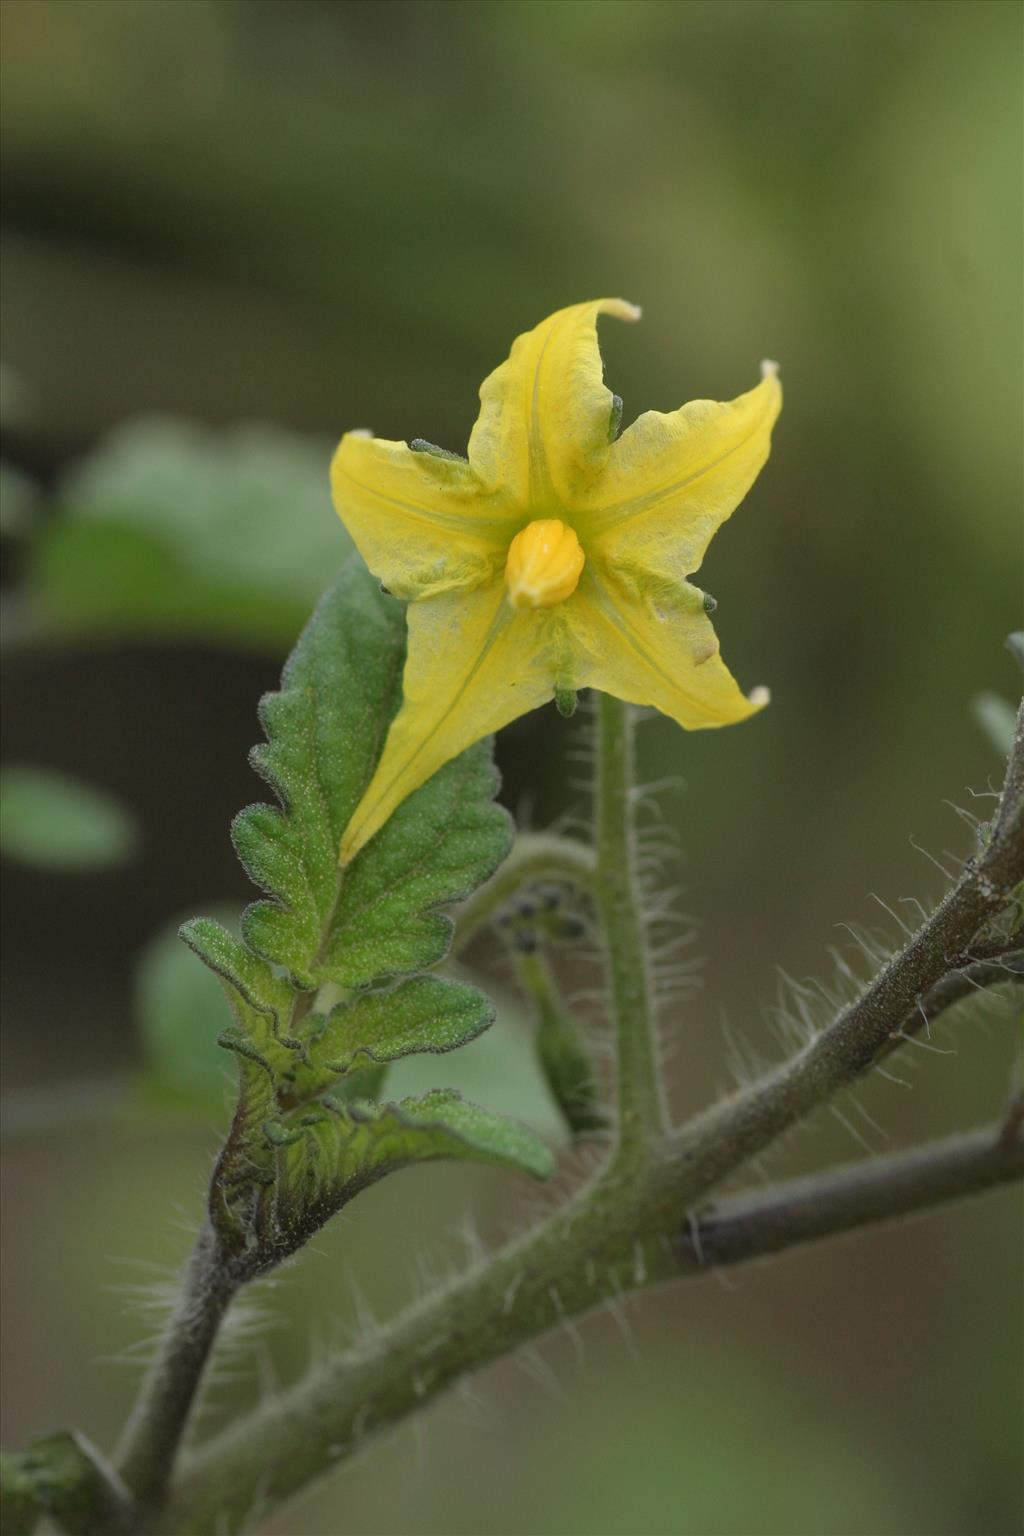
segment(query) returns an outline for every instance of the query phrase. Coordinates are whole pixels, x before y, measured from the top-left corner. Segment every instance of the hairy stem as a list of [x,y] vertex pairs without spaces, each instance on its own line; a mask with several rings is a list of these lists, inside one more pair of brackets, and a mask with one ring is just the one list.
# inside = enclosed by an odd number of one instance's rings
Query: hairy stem
[[170,1479],[175,1457],[224,1315],[236,1288],[218,1267],[216,1244],[210,1228],[203,1229],[190,1259],[177,1309],[164,1335],[158,1355],[146,1377],[123,1436],[117,1462],[120,1475],[137,1501],[144,1531],[151,1513],[159,1504]]
[[[356,1449],[373,1430],[395,1423],[454,1380],[625,1290],[692,1271],[703,1262],[732,1263],[1021,1176],[1020,1115],[994,1136],[988,1133],[723,1203],[687,1232],[680,1224],[718,1183],[837,1092],[852,1085],[885,1055],[915,1012],[937,1012],[971,983],[972,945],[983,925],[1000,917],[1024,876],[1024,712],[1019,721],[1000,804],[981,851],[928,920],[852,1002],[790,1061],[668,1136],[650,1027],[646,964],[636,885],[632,817],[632,740],[627,706],[603,696],[598,705],[598,776],[596,806],[596,877],[583,849],[562,864],[537,847],[490,887],[461,931],[462,943],[530,877],[571,874],[594,891],[604,929],[618,1054],[618,1143],[609,1167],[544,1225],[397,1321],[377,1343],[325,1362],[287,1393],[229,1428],[184,1473],[161,1517],[160,1530],[202,1533],[242,1530],[257,1505],[272,1509]],[[133,1417],[122,1465],[126,1481],[143,1503],[156,1507],[227,1300],[199,1250],[182,1307]]]
[[873,1066],[923,998],[957,967],[968,963],[979,926],[1001,913],[1024,872],[1021,808],[1024,731],[1019,728],[1003,795],[987,844],[926,923],[849,1006],[794,1058],[674,1134],[649,1142],[643,1135],[645,1111],[663,1125],[646,1014],[646,977],[632,870],[630,739],[623,705],[602,698],[599,718],[598,899],[607,937],[620,1058],[621,1145],[609,1168],[537,1231],[510,1245],[484,1266],[408,1312],[364,1350],[331,1358],[278,1399],[231,1427],[186,1469],[164,1522],[166,1532],[239,1531],[257,1505],[273,1509],[350,1454],[375,1430],[395,1423],[462,1376],[621,1292],[699,1268],[698,1252],[731,1263],[1021,1176],[1020,1116],[999,1130],[874,1164],[721,1205],[697,1229],[697,1244],[681,1223],[713,1186],[838,1091],[849,1086]]
[[508,1247],[483,1266],[406,1313],[377,1340],[328,1362],[247,1419],[230,1427],[185,1468],[161,1527],[169,1536],[186,1529],[193,1536],[240,1531],[254,1515],[271,1511],[361,1448],[376,1430],[399,1422],[467,1373],[591,1309],[651,1282],[696,1274],[708,1265],[739,1264],[788,1247],[994,1187],[1024,1175],[1024,1140],[1006,1141],[999,1126],[920,1149],[730,1199],[703,1217],[696,1233],[662,1202],[669,1146],[639,1175],[616,1188],[599,1181],[537,1233]]
[[597,866],[596,894],[604,935],[612,1013],[617,1043],[618,1146],[620,1155],[628,1158],[665,1130],[666,1115],[654,1044],[645,949],[640,916],[640,894],[637,888],[632,788],[634,783],[633,734],[630,706],[604,693],[597,704],[596,862]]

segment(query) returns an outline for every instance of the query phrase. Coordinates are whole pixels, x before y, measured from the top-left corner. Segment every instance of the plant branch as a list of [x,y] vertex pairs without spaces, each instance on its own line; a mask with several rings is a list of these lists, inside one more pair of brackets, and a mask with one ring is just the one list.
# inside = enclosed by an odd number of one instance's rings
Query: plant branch
[[[400,1318],[378,1341],[324,1363],[282,1396],[229,1428],[185,1469],[165,1514],[162,1530],[201,1533],[240,1530],[255,1508],[275,1508],[360,1447],[374,1431],[397,1422],[465,1374],[624,1291],[696,1270],[695,1255],[680,1232],[680,1213],[692,1209],[712,1187],[840,1089],[848,1087],[875,1064],[917,1005],[959,965],[968,966],[978,929],[1003,909],[1024,873],[1020,807],[1006,804],[1024,795],[1024,734],[1019,730],[1000,806],[987,843],[924,925],[849,1005],[793,1059],[675,1133],[650,1144],[643,1133],[642,1112],[660,1113],[651,1043],[646,1028],[646,976],[632,871],[630,741],[624,706],[605,698],[600,701],[597,896],[608,943],[613,1001],[620,1043],[621,1149],[608,1168],[547,1222]],[[994,1151],[991,1132],[855,1170],[832,1172],[815,1192],[805,1180],[759,1199],[737,1197],[707,1217],[708,1248],[729,1263],[940,1200],[1020,1175],[1020,1128],[1008,1119]],[[623,1148],[644,1151],[642,1158],[623,1157]]]
[[[604,696],[599,700],[596,879],[588,851],[572,843],[533,842],[463,911],[455,942],[464,944],[526,881],[543,877],[567,878],[594,891],[605,932],[618,1051],[619,1144],[609,1168],[539,1229],[506,1248],[484,1267],[407,1313],[376,1344],[326,1363],[285,1395],[230,1428],[186,1470],[163,1517],[162,1530],[238,1530],[260,1500],[267,1508],[281,1503],[358,1447],[373,1430],[398,1421],[455,1379],[622,1291],[700,1267],[694,1238],[679,1234],[679,1211],[692,1210],[711,1188],[838,1091],[851,1085],[883,1057],[914,1014],[923,1023],[983,979],[970,946],[984,924],[1001,914],[1024,875],[1024,714],[1020,717],[1004,788],[987,841],[925,924],[847,1007],[791,1060],[668,1138],[648,1020],[646,964],[635,883],[631,802],[632,741],[626,705]],[[738,1197],[717,1207],[696,1232],[703,1259],[730,1263],[1020,1176],[1020,1128],[1009,1122],[995,1142],[989,1132],[871,1165],[793,1183],[767,1195]],[[130,1438],[124,1466],[134,1489],[157,1498],[190,1405],[226,1299],[201,1309],[190,1355],[187,1328],[173,1328]],[[155,1469],[156,1447],[165,1447],[165,1471]]]
[[939,1140],[906,1152],[877,1157],[722,1200],[681,1231],[683,1261],[695,1270],[740,1263],[939,1205],[1024,1177],[1024,1141],[1018,1133],[1008,1142],[1001,1124]]
[[903,1034],[912,1033],[932,1024],[950,1007],[989,988],[1000,985],[1024,985],[1024,949],[1010,949],[1001,956],[975,960],[951,972],[930,988],[904,1024]]
[[663,1132],[668,1123],[654,1044],[645,949],[640,914],[640,894],[637,887],[632,787],[634,782],[633,727],[629,704],[603,693],[597,703],[596,847],[597,859],[596,895],[603,928],[612,1014],[617,1042],[618,1154],[629,1157]]
[[693,1119],[678,1135],[681,1174],[675,1194],[689,1208],[719,1182],[842,1089],[851,1087],[891,1050],[923,999],[959,966],[971,964],[972,943],[980,928],[1003,911],[1024,876],[1024,709],[1023,705],[999,806],[985,844],[921,928],[884,964],[870,984],[797,1054],[759,1080]]
[[[702,1218],[696,1237],[662,1206],[651,1166],[613,1191],[599,1181],[535,1233],[508,1246],[485,1264],[411,1310],[365,1347],[328,1360],[279,1397],[227,1429],[184,1468],[161,1527],[168,1536],[186,1529],[193,1536],[239,1531],[255,1513],[267,1514],[360,1449],[375,1432],[417,1411],[459,1378],[587,1311],[650,1283],[700,1273],[709,1265],[737,1265],[792,1246],[995,1187],[1024,1175],[1024,1141],[995,1127],[921,1148],[726,1200]],[[675,1148],[665,1142],[659,1156],[671,1161]]]
[[221,1323],[238,1284],[227,1278],[218,1258],[216,1240],[209,1226],[203,1228],[191,1257],[176,1310],[164,1334],[158,1355],[145,1379],[140,1394],[124,1432],[117,1462],[119,1473],[138,1503],[143,1525],[159,1504],[172,1474],[174,1460]]

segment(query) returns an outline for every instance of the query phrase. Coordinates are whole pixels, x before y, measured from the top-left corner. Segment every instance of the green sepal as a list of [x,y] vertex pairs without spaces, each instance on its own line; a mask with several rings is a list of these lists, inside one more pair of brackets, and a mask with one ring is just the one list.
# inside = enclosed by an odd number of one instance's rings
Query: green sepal
[[554,697],[558,713],[564,718],[570,718],[575,714],[578,704],[578,695],[575,689],[556,688]]
[[609,417],[608,436],[609,443],[615,442],[620,432],[623,415],[624,403],[622,398],[616,394],[612,396],[612,403]]
[[453,451],[441,447],[421,438],[413,438],[408,445],[413,452],[424,453],[444,460],[462,463],[467,463],[465,456]]

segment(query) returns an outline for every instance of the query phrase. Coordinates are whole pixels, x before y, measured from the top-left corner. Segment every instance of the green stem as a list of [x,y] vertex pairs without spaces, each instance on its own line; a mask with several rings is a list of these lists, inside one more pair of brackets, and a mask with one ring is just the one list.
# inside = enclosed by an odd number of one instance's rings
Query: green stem
[[175,1458],[221,1323],[236,1288],[219,1267],[215,1238],[208,1228],[203,1229],[190,1259],[178,1305],[127,1424],[117,1460],[119,1473],[138,1503],[144,1528],[162,1499],[171,1477]]
[[695,1269],[730,1265],[766,1255],[957,1200],[1024,1177],[1024,1141],[1018,1134],[1008,1137],[1003,1126],[998,1125],[949,1137],[903,1152],[874,1157],[722,1200],[700,1218],[698,1227],[682,1232],[684,1263]]
[[597,857],[596,895],[602,921],[617,1047],[618,1155],[629,1158],[665,1131],[667,1120],[653,1037],[645,948],[640,915],[640,893],[637,886],[632,788],[634,783],[633,734],[630,706],[606,694],[600,694],[597,707],[596,851]]
[[671,1185],[669,1148],[660,1148],[635,1178],[598,1182],[536,1233],[511,1245],[485,1264],[411,1310],[363,1349],[329,1360],[286,1392],[227,1429],[184,1468],[160,1529],[168,1536],[222,1536],[245,1529],[257,1508],[263,1517],[362,1448],[374,1433],[414,1413],[464,1375],[603,1303],[616,1306],[622,1294],[652,1282],[698,1274],[708,1265],[734,1265],[798,1244],[997,1186],[1024,1175],[1024,1140],[1007,1141],[999,1126],[906,1153],[733,1198],[707,1214],[695,1236],[664,1194]]
[[[957,965],[967,964],[980,925],[1001,912],[1024,871],[1021,823],[1023,732],[1019,730],[999,811],[988,844],[916,935],[836,1018],[789,1061],[670,1137],[647,1135],[643,1111],[662,1119],[646,1010],[646,979],[632,862],[630,741],[623,706],[602,698],[599,718],[598,899],[606,932],[620,1057],[621,1147],[609,1167],[539,1230],[510,1245],[485,1265],[410,1311],[359,1352],[329,1359],[286,1393],[230,1427],[184,1470],[160,1529],[192,1536],[241,1530],[255,1507],[273,1509],[362,1446],[373,1431],[398,1422],[463,1375],[622,1292],[700,1267],[685,1218],[715,1185],[800,1119],[872,1068],[920,999]],[[898,1194],[873,1180],[872,1167],[794,1186],[711,1213],[700,1230],[721,1262],[731,1262],[1019,1176],[1024,1159],[1018,1119],[1010,1118],[994,1139],[964,1141],[947,1154],[888,1165]]]

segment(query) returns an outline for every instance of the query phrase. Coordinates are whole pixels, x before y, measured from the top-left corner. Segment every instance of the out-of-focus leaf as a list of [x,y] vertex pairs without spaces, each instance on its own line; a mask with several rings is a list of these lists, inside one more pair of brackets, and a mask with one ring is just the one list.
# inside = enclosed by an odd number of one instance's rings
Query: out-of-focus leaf
[[144,419],[120,427],[64,480],[57,496],[59,515],[40,538],[29,567],[30,593],[50,623],[77,630],[157,635],[183,634],[262,645],[290,644],[332,572],[353,548],[330,503],[327,478],[330,447],[269,426],[246,426],[218,434],[174,420]]
[[30,477],[9,463],[0,462],[0,534],[12,538],[23,537],[36,525],[40,489]]
[[989,742],[1002,757],[1008,756],[1012,747],[1016,725],[1016,712],[1013,706],[1001,696],[991,691],[984,691],[975,696],[972,702],[972,711],[976,722]]
[[132,815],[106,791],[55,770],[24,764],[9,764],[0,771],[0,849],[8,856],[24,863],[53,869],[84,870],[120,865],[134,854],[141,840],[138,827]]
[[22,426],[32,418],[32,403],[31,392],[22,375],[6,362],[0,362],[0,424],[5,428]]
[[388,1095],[398,1099],[421,1096],[434,1089],[457,1089],[463,1097],[528,1125],[551,1144],[563,1144],[567,1141],[564,1121],[541,1069],[534,1046],[532,1028],[518,998],[500,992],[496,997],[490,987],[498,1015],[493,1025],[464,1047],[446,1056],[419,1054],[403,1058],[389,1070]]
[[[232,1018],[216,975],[197,963],[182,941],[175,922],[158,931],[139,956],[135,976],[136,1019],[145,1059],[147,1090],[208,1108],[223,1104],[227,1059],[218,1045],[218,1037]],[[238,926],[239,908],[215,908],[218,918],[229,927]]]

